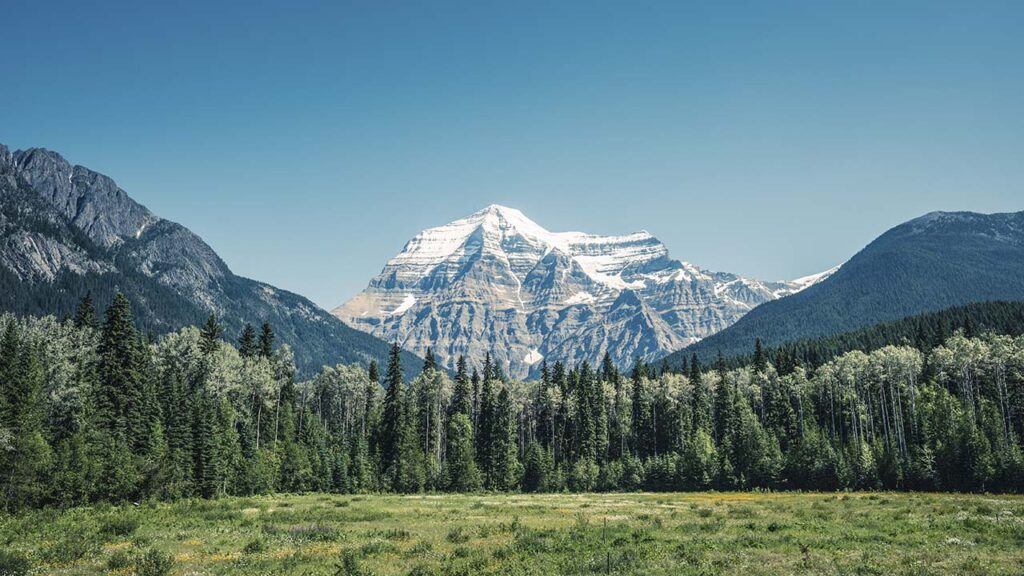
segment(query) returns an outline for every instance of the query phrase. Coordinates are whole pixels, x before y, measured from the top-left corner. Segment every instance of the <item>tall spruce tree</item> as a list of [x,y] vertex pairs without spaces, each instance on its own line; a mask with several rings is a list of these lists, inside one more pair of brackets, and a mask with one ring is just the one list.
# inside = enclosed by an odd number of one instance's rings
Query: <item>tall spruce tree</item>
[[267,322],[263,322],[259,339],[259,356],[266,358],[271,358],[273,355],[273,347],[275,336],[272,326]]
[[385,380],[386,390],[384,402],[379,443],[383,470],[389,481],[393,484],[397,482],[401,472],[401,452],[405,410],[403,406],[405,398],[403,393],[404,379],[399,348],[396,342],[391,348]]
[[87,327],[93,329],[98,329],[97,315],[90,292],[87,292],[78,305],[75,314],[73,322],[75,326],[80,328]]
[[693,423],[691,428],[695,431],[702,430],[710,433],[712,428],[711,400],[707,384],[704,380],[701,365],[695,353],[690,360],[690,381],[692,388],[691,407]]
[[238,340],[239,348],[239,354],[244,358],[252,358],[256,356],[258,352],[255,330],[250,323],[246,323],[243,328]]
[[223,333],[223,328],[219,323],[215,314],[210,314],[201,330],[201,347],[203,352],[208,355],[212,353],[219,347],[221,337]]
[[134,325],[129,301],[123,294],[117,293],[107,311],[99,347],[99,384],[95,396],[95,419],[99,429],[132,442],[129,433],[139,436],[141,424],[144,420],[145,401],[140,370],[140,351],[139,340]]

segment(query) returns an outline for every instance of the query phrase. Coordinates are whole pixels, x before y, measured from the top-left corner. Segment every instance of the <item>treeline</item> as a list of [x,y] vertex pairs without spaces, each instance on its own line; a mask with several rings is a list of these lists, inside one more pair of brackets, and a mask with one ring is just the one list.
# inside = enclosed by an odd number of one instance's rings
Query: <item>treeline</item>
[[[1024,302],[995,301],[973,303],[909,317],[827,337],[800,340],[775,346],[768,354],[774,364],[783,370],[798,364],[810,367],[816,367],[844,353],[855,350],[870,351],[889,345],[912,346],[925,352],[944,343],[950,335],[961,329],[968,337],[987,332],[1016,336],[1024,334]],[[754,359],[749,355],[729,358],[730,367],[748,364]]]
[[311,380],[295,383],[293,358],[287,346],[275,347],[272,326],[246,327],[233,345],[225,342],[216,318],[153,341],[136,332],[127,299],[118,296],[100,321],[87,298],[70,321],[0,316],[0,463],[3,507],[71,505],[97,501],[212,497],[286,491],[540,491],[748,489],[1024,491],[1024,337],[956,332],[926,351],[911,345],[845,353],[811,370],[796,362],[781,373],[759,346],[748,366],[729,368],[721,358],[710,368],[692,357],[684,375],[638,363],[626,374],[606,359],[599,367],[545,365],[539,382],[509,381],[490,360],[475,368],[460,360],[454,378],[438,368],[429,353],[421,374],[406,383],[400,351],[394,346],[382,379],[375,364],[326,367]]

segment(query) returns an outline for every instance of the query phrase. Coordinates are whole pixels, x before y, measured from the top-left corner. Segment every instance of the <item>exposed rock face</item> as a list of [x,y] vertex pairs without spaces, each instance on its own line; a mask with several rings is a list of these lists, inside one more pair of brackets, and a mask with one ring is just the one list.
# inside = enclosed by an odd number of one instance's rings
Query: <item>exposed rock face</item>
[[452,367],[459,354],[478,364],[489,351],[510,375],[521,378],[537,368],[544,359],[568,362],[599,361],[607,351],[618,365],[629,365],[636,356],[650,361],[727,327],[756,305],[798,291],[828,274],[789,282],[761,282],[726,273],[710,272],[669,257],[667,248],[647,231],[621,236],[600,236],[576,232],[550,233],[517,210],[493,205],[470,216],[416,235],[361,293],[332,312],[352,326],[382,338],[399,341],[406,348],[421,354],[430,346],[446,366]]
[[[201,322],[211,313],[217,314],[231,340],[245,322],[271,322],[280,340],[292,345],[299,370],[306,375],[326,364],[375,360],[386,362],[388,344],[350,328],[303,297],[234,274],[209,245],[185,227],[157,216],[135,201],[111,179],[81,166],[73,166],[57,153],[42,149],[12,152],[0,144],[0,287],[5,293],[0,310],[26,314],[68,313],[87,290],[101,307],[117,290],[128,295],[137,321],[142,329],[158,333]],[[410,375],[422,364],[409,353],[404,358]]]

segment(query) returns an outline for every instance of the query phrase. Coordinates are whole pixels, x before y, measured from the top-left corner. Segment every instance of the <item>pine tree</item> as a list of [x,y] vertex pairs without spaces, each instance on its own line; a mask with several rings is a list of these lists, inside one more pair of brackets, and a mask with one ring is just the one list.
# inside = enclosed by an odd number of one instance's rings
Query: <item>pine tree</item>
[[452,415],[461,413],[466,415],[468,420],[472,413],[472,392],[464,357],[460,355],[457,361],[455,381],[452,398],[450,406],[450,412]]
[[374,359],[370,361],[368,369],[368,377],[371,382],[374,383],[380,384],[380,379],[378,366],[377,361]]
[[530,442],[526,449],[522,487],[524,492],[540,492],[547,489],[548,479],[548,475],[550,474],[549,463],[545,456],[545,451],[538,442]]
[[469,492],[479,490],[482,486],[481,476],[476,464],[471,424],[467,412],[457,411],[452,414],[448,424],[446,459],[446,485],[449,490],[457,492]]
[[419,492],[424,488],[426,480],[426,471],[422,446],[419,439],[418,429],[419,417],[414,391],[411,387],[406,387],[403,394],[400,426],[398,430],[397,448],[398,452],[397,460],[398,464],[395,480],[395,489],[400,492],[409,493]]
[[211,314],[208,318],[201,331],[201,348],[204,353],[208,355],[214,352],[220,346],[220,339],[223,332],[223,328],[218,322],[216,315]]
[[472,409],[471,420],[475,438],[479,433],[479,421],[480,407],[481,385],[479,373],[476,368],[474,368],[471,376],[472,398]]
[[97,314],[91,296],[91,292],[87,292],[80,302],[76,310],[73,322],[76,327],[81,328],[85,327],[93,329],[98,329]]
[[619,380],[619,373],[612,360],[610,353],[606,352],[602,358],[601,367],[601,372],[600,379],[613,385]]
[[430,346],[428,346],[424,357],[423,372],[437,370],[437,364],[436,359]]
[[259,339],[259,355],[264,358],[271,358],[273,355],[273,345],[275,337],[272,327],[267,321],[262,324],[261,333]]
[[[36,349],[30,342],[18,343],[16,336],[9,338],[5,335],[4,342],[3,365],[0,369],[9,379],[4,387],[6,399],[5,412],[1,421],[6,424],[12,440],[10,447],[0,455],[2,465],[3,499],[4,508],[10,509],[41,504],[46,485],[45,481],[51,462],[51,450],[44,436],[45,411],[43,385],[45,376]],[[7,365],[11,360],[9,346],[13,347],[15,353],[14,366]]]
[[711,404],[711,400],[706,383],[703,378],[701,366],[696,354],[691,357],[690,368],[690,382],[693,388],[691,400],[692,422],[692,430],[704,430],[710,432],[712,427]]
[[392,484],[396,483],[401,473],[401,453],[405,416],[403,387],[404,379],[401,363],[400,350],[397,343],[392,345],[385,381],[387,389],[384,402],[379,444],[384,472]]
[[637,359],[632,372],[631,407],[631,431],[633,450],[636,455],[642,458],[652,454],[651,443],[652,438],[649,432],[650,412],[647,400],[646,385],[646,370],[641,360]]
[[483,477],[486,488],[493,488],[494,480],[493,457],[495,421],[495,400],[493,394],[492,383],[491,379],[485,379],[481,386],[478,425],[474,428],[475,438],[477,463]]
[[588,364],[584,362],[580,367],[576,380],[576,411],[575,418],[577,425],[577,437],[576,441],[578,458],[589,461],[596,461],[597,451],[596,428],[594,420],[597,415],[594,407],[592,373]]
[[239,346],[239,353],[242,358],[252,358],[256,356],[258,352],[255,330],[250,323],[246,323],[238,340]]
[[144,398],[140,370],[140,346],[132,319],[130,305],[126,297],[119,292],[108,309],[99,345],[99,386],[96,392],[95,405],[96,424],[99,429],[132,442],[129,433],[137,434],[144,420]]
[[756,372],[763,373],[767,371],[767,358],[760,338],[757,338],[755,342],[755,350],[753,360],[753,365]]
[[511,398],[506,387],[502,387],[495,408],[491,444],[492,473],[491,477],[492,488],[503,491],[513,490],[518,487],[522,473],[522,468],[518,458],[517,438]]

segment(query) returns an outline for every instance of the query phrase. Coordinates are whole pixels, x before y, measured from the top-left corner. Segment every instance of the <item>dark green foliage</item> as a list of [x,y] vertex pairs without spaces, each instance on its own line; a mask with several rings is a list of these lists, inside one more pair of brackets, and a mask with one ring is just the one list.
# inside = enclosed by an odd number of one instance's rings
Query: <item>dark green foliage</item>
[[256,356],[259,351],[257,346],[255,330],[250,323],[246,323],[238,340],[239,350],[240,355],[244,358],[250,358]]
[[459,492],[463,492],[479,490],[482,486],[481,476],[476,464],[473,443],[472,429],[468,414],[461,412],[455,412],[450,418],[447,437],[447,489]]
[[23,576],[28,574],[31,567],[31,562],[23,555],[17,553],[4,550],[0,550],[0,575],[9,576]]
[[275,336],[272,326],[269,322],[265,322],[262,324],[258,347],[260,357],[269,358],[273,355],[273,348]]

